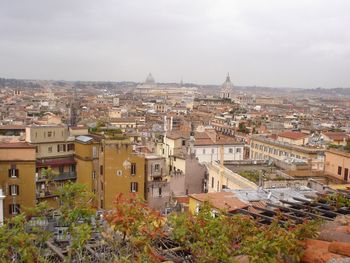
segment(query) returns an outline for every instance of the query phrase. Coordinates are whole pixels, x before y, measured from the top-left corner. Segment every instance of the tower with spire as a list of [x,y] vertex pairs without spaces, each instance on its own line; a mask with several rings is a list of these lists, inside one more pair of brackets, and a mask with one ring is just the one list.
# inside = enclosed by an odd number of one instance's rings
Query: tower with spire
[[225,81],[222,85],[220,92],[220,97],[224,99],[228,99],[232,100],[233,98],[233,91],[234,87],[230,79],[229,73],[228,73]]

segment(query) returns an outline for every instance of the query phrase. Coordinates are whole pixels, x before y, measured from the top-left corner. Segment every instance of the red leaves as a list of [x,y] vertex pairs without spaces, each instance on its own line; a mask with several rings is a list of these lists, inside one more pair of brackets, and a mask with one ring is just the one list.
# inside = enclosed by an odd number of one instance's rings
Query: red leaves
[[111,225],[116,232],[125,233],[128,242],[131,242],[136,251],[134,260],[135,259],[145,256],[144,253],[147,252],[147,257],[153,259],[152,262],[160,262],[160,257],[151,249],[151,243],[156,239],[165,235],[163,230],[164,220],[160,213],[153,210],[136,194],[132,194],[128,195],[118,194],[114,201],[114,209],[105,214],[106,221]]

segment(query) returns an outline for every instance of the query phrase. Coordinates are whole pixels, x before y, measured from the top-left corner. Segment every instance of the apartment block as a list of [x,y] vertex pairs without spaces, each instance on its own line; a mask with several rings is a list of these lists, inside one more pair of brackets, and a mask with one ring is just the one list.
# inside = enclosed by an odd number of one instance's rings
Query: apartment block
[[77,165],[77,182],[85,184],[90,191],[96,194],[96,207],[99,209],[112,209],[114,200],[117,194],[124,193],[122,194],[136,193],[145,199],[145,159],[143,154],[136,152],[133,146],[128,138],[122,139],[106,139],[102,137],[92,136],[78,136],[75,141],[75,158]]
[[4,144],[0,144],[0,184],[3,191],[3,195],[5,196],[3,203],[4,209],[4,217],[6,218],[18,214],[26,208],[35,206],[36,201],[35,190],[35,174],[36,164],[35,147],[32,146],[26,143],[8,143]]
[[57,201],[56,189],[69,181],[76,181],[76,162],[74,158],[74,137],[69,136],[68,127],[65,125],[32,125],[27,127],[26,128],[26,142],[35,147],[36,151],[36,197],[38,202],[47,201],[51,206],[56,207],[59,205]]
[[262,136],[252,136],[250,144],[250,159],[257,160],[278,160],[283,161],[289,159],[294,159],[303,160],[311,165],[311,170],[323,170],[324,162],[324,149],[312,147],[296,145],[266,137]]

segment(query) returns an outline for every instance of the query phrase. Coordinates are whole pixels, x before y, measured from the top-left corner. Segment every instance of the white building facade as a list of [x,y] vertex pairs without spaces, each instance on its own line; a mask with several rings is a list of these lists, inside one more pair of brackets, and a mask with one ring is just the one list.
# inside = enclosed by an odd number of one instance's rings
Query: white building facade
[[200,163],[206,162],[219,161],[220,161],[221,157],[221,151],[223,151],[222,157],[224,161],[244,160],[243,159],[243,148],[244,148],[243,144],[228,144],[222,145],[218,144],[200,145],[196,145],[196,142],[194,148],[194,149],[196,157],[197,157]]

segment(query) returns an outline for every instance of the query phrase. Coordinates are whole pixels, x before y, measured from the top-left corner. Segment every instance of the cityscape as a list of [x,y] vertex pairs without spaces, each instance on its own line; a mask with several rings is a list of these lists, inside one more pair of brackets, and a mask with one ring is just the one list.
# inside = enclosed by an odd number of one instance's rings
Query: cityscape
[[[148,42],[134,54],[126,51],[125,69],[115,67],[117,77],[105,77],[111,67],[101,68],[97,58],[95,70],[84,66],[84,61],[78,59],[68,69],[64,64],[56,71],[47,71],[53,64],[49,61],[36,68],[29,55],[23,58],[28,75],[17,62],[10,63],[6,54],[0,65],[0,254],[3,262],[208,262],[276,262],[333,263],[350,262],[350,84],[347,73],[336,68],[325,77],[326,66],[319,65],[310,67],[310,80],[305,81],[305,72],[299,74],[300,80],[284,78],[276,64],[267,62],[260,77],[252,68],[252,79],[242,79],[250,74],[241,74],[245,64],[237,65],[218,52],[226,70],[217,67],[216,59],[206,65],[196,64],[195,50],[184,56],[181,63],[187,64],[181,72],[170,72],[168,63],[172,61],[176,70],[182,46],[170,60],[156,66],[158,58],[143,68],[135,63],[135,74],[126,70],[138,54],[151,47]],[[212,34],[232,18],[224,12],[225,6],[242,11],[257,7],[242,7],[239,0],[232,6],[224,1],[216,9],[205,1],[214,22],[206,29]],[[115,10],[130,31],[154,39],[152,29],[136,31],[136,17],[143,4],[138,3],[136,7],[122,5],[117,7],[135,16],[134,24]],[[178,21],[190,21],[186,11],[169,12],[168,5],[177,10],[172,4],[166,3],[167,17],[164,27],[176,31],[167,19]],[[150,4],[156,17],[154,21],[145,13],[145,23],[161,23],[159,1]],[[108,9],[115,6],[107,0],[99,10],[106,15],[103,26],[113,22]],[[264,72],[271,67],[277,76],[269,82]],[[19,10],[17,6],[6,3],[8,14]],[[67,8],[56,7],[46,9],[56,15],[55,8],[65,14]],[[282,6],[271,1],[271,11],[282,10]],[[70,11],[86,5],[77,1]],[[299,65],[302,72],[310,62],[305,57],[305,65]],[[37,53],[38,63],[42,62],[43,51]],[[15,37],[5,32],[4,37],[14,41]],[[188,70],[189,64],[196,65],[196,70]],[[324,13],[325,5],[315,6]],[[71,20],[62,14],[64,24]],[[155,44],[161,51],[163,41]],[[67,48],[67,52],[74,58],[73,50]],[[294,4],[285,4],[294,12]],[[349,53],[334,62],[345,60]],[[222,17],[214,15],[220,10]],[[204,23],[201,14],[197,18]],[[78,15],[73,21],[81,19]]]

